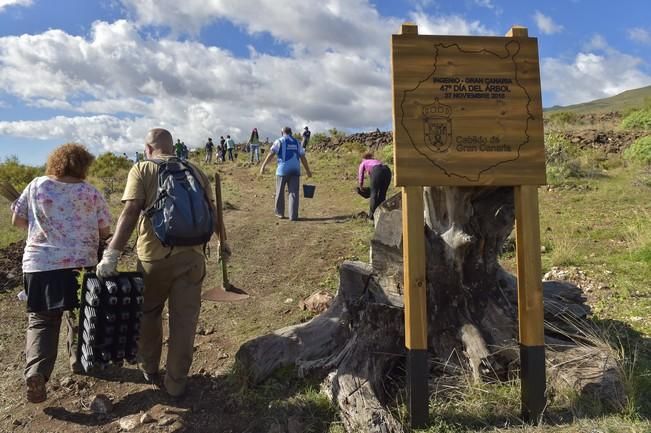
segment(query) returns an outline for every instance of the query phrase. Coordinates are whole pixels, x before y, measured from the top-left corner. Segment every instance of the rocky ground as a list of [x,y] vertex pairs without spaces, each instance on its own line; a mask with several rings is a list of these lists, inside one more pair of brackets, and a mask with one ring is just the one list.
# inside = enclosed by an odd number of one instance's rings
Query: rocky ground
[[629,146],[637,139],[649,133],[642,131],[633,131],[601,130],[592,128],[582,130],[561,132],[562,136],[571,143],[576,145],[582,149],[593,149],[602,150],[608,153],[620,153]]

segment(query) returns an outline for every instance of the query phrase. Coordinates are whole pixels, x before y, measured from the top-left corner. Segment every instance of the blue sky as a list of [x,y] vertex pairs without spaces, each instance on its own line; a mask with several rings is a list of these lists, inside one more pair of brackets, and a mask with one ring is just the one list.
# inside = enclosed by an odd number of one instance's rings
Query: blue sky
[[163,125],[194,148],[200,146],[206,138],[229,134],[244,141],[253,126],[272,139],[284,124],[299,128],[309,124],[314,132],[334,127],[348,131],[391,128],[389,37],[405,21],[417,22],[421,33],[445,34],[503,35],[512,24],[524,25],[539,42],[544,106],[567,105],[613,95],[622,91],[651,84],[651,1],[621,0],[616,5],[607,0],[455,0],[323,0],[319,2],[283,0],[0,0],[0,159],[13,154],[29,164],[41,164],[55,145],[71,140],[84,143],[97,153],[108,151],[132,153],[141,149],[143,136],[150,127]]

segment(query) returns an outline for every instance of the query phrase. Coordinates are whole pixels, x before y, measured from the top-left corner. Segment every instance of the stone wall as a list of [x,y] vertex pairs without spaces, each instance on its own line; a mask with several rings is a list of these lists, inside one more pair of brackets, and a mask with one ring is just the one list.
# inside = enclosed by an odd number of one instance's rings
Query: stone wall
[[321,141],[311,141],[308,146],[308,149],[324,151],[336,151],[345,143],[352,143],[359,144],[368,148],[371,150],[375,150],[393,142],[393,133],[390,131],[381,131],[377,130],[373,132],[362,132],[340,137],[326,137]]

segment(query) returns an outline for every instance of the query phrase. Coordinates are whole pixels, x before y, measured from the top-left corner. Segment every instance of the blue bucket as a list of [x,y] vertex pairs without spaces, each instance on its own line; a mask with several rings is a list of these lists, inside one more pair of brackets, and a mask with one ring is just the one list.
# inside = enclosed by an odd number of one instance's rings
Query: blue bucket
[[303,194],[305,198],[313,198],[315,192],[316,186],[314,185],[303,184]]

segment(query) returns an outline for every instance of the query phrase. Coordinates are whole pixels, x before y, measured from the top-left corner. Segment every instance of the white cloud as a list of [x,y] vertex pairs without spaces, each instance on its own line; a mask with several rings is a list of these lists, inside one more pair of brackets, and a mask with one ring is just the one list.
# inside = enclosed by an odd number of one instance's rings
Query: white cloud
[[391,118],[390,82],[388,68],[375,58],[364,54],[329,52],[301,57],[284,58],[255,53],[251,59],[236,58],[226,51],[196,42],[181,42],[169,39],[142,39],[132,24],[126,21],[112,23],[96,22],[89,38],[72,36],[58,30],[51,30],[39,35],[25,35],[0,38],[0,90],[16,96],[29,105],[78,111],[80,116],[71,118],[61,117],[35,122],[4,122],[0,124],[0,134],[37,138],[76,139],[102,150],[112,143],[116,149],[139,149],[146,127],[163,123],[192,145],[197,146],[204,142],[206,137],[230,133],[243,140],[253,126],[273,138],[284,125],[299,127],[309,123],[316,131],[335,126],[339,128],[374,128],[388,125]]
[[492,2],[492,0],[474,0],[474,2],[476,5],[490,9],[494,9],[496,7],[495,6]]
[[0,0],[0,13],[2,13],[3,12],[5,8],[7,8],[11,6],[28,6],[32,5],[33,1],[34,0]]
[[499,16],[503,14],[503,10],[500,6],[495,4],[493,0],[474,0],[474,4],[480,7],[482,7],[491,10],[495,13],[496,16]]
[[588,42],[583,48],[587,51],[600,50],[609,50],[610,48],[608,43],[605,37],[599,34],[594,34]]
[[[59,116],[44,120],[0,122],[0,134],[36,139],[78,140],[97,150],[133,151],[141,148],[144,135],[149,127],[165,126],[191,146],[200,146],[208,136],[231,135],[244,141],[253,127],[273,139],[284,125],[301,128],[308,123],[313,131],[322,131],[335,126],[339,129],[372,129],[389,126],[391,121],[391,96],[389,54],[390,35],[398,31],[402,19],[382,17],[367,0],[331,0],[310,4],[297,0],[276,1],[268,0],[217,1],[123,0],[134,16],[134,21],[95,22],[88,36],[74,36],[60,30],[50,30],[40,34],[0,37],[0,90],[31,106],[77,112],[72,116]],[[204,25],[217,19],[230,20],[252,34],[266,32],[287,45],[291,54],[285,57],[261,53],[251,46],[249,58],[240,58],[221,48],[175,37],[143,36],[139,30],[140,25],[169,25],[180,33],[183,29],[196,31]],[[409,15],[421,26],[421,34],[491,34],[478,20],[470,22],[459,16],[431,16],[421,12]]]
[[643,28],[632,28],[627,31],[629,39],[642,44],[651,45],[651,32]]
[[276,39],[297,46],[301,50],[320,51],[331,49],[345,52],[372,51],[377,55],[388,55],[387,35],[399,28],[401,21],[391,17],[382,17],[375,8],[366,0],[328,0],[316,2],[307,2],[303,0],[186,0],[182,2],[175,0],[121,0],[124,5],[135,14],[138,25],[155,25],[171,27],[176,33],[184,32],[197,33],[201,27],[218,19],[227,19],[240,26],[250,34],[267,32]]
[[552,96],[552,101],[546,101],[546,105],[563,105],[574,104],[615,95],[626,90],[642,87],[651,84],[651,76],[643,71],[641,59],[618,51],[608,46],[605,39],[601,38],[595,42],[593,37],[593,45],[603,47],[590,52],[580,52],[569,62],[559,58],[543,58],[541,64],[542,88]]
[[548,35],[561,32],[563,30],[563,26],[555,23],[551,17],[545,15],[539,11],[536,11],[533,17],[536,24],[539,30],[543,34],[548,34]]
[[64,141],[82,142],[96,151],[108,150],[115,151],[128,151],[142,148],[144,136],[149,128],[156,125],[155,121],[149,119],[125,120],[106,115],[78,117],[70,117],[58,116],[51,119],[39,121],[16,121],[10,122],[0,121],[0,134],[17,136],[38,139],[50,139],[55,138]]

